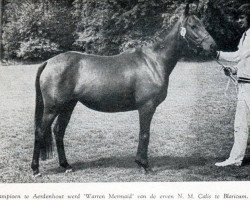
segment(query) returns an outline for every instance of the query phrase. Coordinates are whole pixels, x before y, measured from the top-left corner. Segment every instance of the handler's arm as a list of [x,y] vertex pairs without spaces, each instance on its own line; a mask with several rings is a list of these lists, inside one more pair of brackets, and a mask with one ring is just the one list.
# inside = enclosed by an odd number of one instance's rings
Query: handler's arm
[[243,70],[245,70],[249,71],[250,69],[250,65],[249,67],[250,61],[250,35],[247,35],[245,38],[244,42],[244,46],[241,48],[243,48],[240,54],[241,54],[240,56],[241,58],[239,63],[238,61],[238,63],[235,67],[239,69],[242,68],[246,68]]
[[[222,60],[236,62],[242,61],[240,60],[246,58],[249,56],[250,56],[250,34],[248,33],[245,37],[243,41],[243,45],[239,45],[238,48],[238,50],[234,52],[221,52],[223,51],[218,52],[219,54],[219,58],[217,59]],[[241,64],[238,64],[240,65],[236,67],[240,67]],[[242,39],[240,42],[242,43]]]
[[221,60],[235,62],[239,62],[240,60],[239,50],[238,50],[234,52],[227,52],[219,51],[219,55],[218,59]]

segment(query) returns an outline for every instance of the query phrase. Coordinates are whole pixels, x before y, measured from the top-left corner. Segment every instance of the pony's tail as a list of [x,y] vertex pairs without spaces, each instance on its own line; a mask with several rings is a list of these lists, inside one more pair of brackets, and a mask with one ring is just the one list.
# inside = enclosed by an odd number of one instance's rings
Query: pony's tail
[[52,140],[52,134],[50,130],[49,131],[45,130],[42,130],[42,121],[44,109],[44,104],[40,86],[40,77],[44,69],[47,64],[47,62],[44,62],[39,68],[37,72],[35,83],[36,95],[35,117],[34,121],[35,127],[35,143],[38,143],[39,148],[40,152],[41,159],[44,160],[49,159],[47,158],[51,157],[53,149]]
[[42,95],[40,85],[40,79],[41,73],[42,73],[44,69],[47,64],[46,62],[42,64],[38,69],[35,82],[36,98],[35,115],[35,130],[39,127],[40,127],[43,114],[44,107]]

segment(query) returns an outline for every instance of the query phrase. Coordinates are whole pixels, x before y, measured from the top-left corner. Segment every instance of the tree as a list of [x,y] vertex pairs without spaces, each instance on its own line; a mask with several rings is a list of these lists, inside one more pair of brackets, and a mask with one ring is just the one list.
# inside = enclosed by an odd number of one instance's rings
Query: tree
[[206,11],[204,14],[204,22],[207,29],[211,34],[214,38],[217,44],[220,49],[225,50],[231,51],[232,50],[236,50],[239,40],[241,37],[243,30],[240,29],[236,23],[238,15],[238,9],[242,4],[247,3],[248,3],[248,0],[210,0]]
[[74,15],[78,18],[76,33],[77,39],[74,44],[79,49],[91,53],[95,53],[109,55],[118,53],[132,47],[140,46],[155,39],[156,32],[160,30],[164,19],[162,16],[165,12],[174,10],[183,1],[145,0],[102,0],[98,1],[84,0],[75,0],[74,5],[75,9]]
[[64,3],[58,1],[38,0],[24,0],[22,1],[9,2],[6,6],[5,11],[6,16],[4,25],[3,42],[5,53],[6,56],[10,58],[35,59],[42,59],[47,58],[53,55],[66,50],[71,46],[74,41],[72,30],[74,30],[74,23],[67,5],[69,3],[65,0]]
[[[142,46],[165,37],[171,29],[173,25],[181,15],[186,4],[186,0],[77,0],[24,0],[20,1],[4,0],[3,25],[3,44],[5,56],[9,58],[34,59],[45,59],[61,52],[72,50],[78,50],[89,53],[93,53],[103,55],[110,55],[117,54],[128,49]],[[207,29],[216,41],[220,49],[227,50],[235,50],[242,32],[237,26],[236,20],[238,13],[238,7],[249,0],[188,0],[191,4],[191,11],[202,19]],[[190,54],[197,56],[197,50],[193,49]]]

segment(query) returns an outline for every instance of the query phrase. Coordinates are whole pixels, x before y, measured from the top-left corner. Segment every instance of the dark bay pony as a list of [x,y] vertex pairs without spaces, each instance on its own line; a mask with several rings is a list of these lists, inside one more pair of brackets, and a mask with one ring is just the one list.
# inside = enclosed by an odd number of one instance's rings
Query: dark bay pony
[[63,140],[66,128],[70,119],[73,109],[78,101],[84,105],[94,110],[104,112],[120,112],[138,110],[140,123],[139,142],[137,153],[135,160],[138,165],[144,168],[146,172],[150,170],[147,156],[150,133],[150,123],[157,107],[167,96],[169,77],[177,62],[181,57],[184,47],[193,45],[201,48],[206,51],[213,53],[216,45],[213,39],[205,29],[200,20],[194,15],[188,15],[189,6],[187,5],[184,13],[171,31],[164,40],[149,47],[145,47],[132,51],[125,52],[114,56],[104,56],[90,55],[78,52],[68,52],[60,54],[48,60],[42,64],[38,70],[36,78],[36,99],[35,122],[35,139],[33,159],[31,167],[35,176],[39,176],[39,156],[43,160],[49,158],[52,152],[52,140],[51,125],[57,116],[57,120],[53,129],[55,137],[59,160],[60,165],[68,172],[72,169],[66,159]]

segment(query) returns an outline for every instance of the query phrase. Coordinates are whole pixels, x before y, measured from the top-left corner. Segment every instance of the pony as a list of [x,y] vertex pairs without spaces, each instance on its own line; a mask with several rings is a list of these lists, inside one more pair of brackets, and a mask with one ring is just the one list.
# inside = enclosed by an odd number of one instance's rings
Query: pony
[[127,51],[117,55],[111,56],[101,56],[72,51],[62,53],[44,62],[39,68],[36,77],[35,85],[36,89],[35,128],[35,136],[33,157],[31,167],[35,177],[40,176],[39,167],[39,158],[45,160],[51,157],[53,140],[51,128],[53,122],[57,118],[56,122],[53,129],[57,148],[60,166],[64,168],[66,173],[72,171],[72,167],[68,164],[65,153],[64,144],[64,139],[65,131],[75,106],[79,102],[91,109],[103,112],[123,112],[127,111],[138,110],[139,116],[139,142],[135,162],[147,172],[152,171],[148,161],[148,149],[150,134],[150,126],[152,118],[158,105],[166,99],[170,74],[182,56],[183,51],[188,50],[185,47],[193,46],[198,47],[211,54],[215,54],[216,43],[204,27],[202,23],[197,16],[189,14],[189,4],[187,4],[184,12],[167,36],[161,42],[156,42],[150,46],[142,47],[132,51]]

